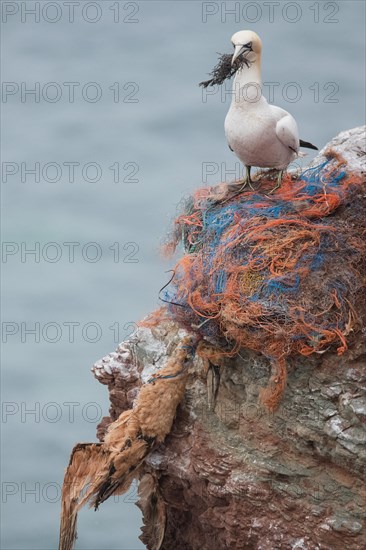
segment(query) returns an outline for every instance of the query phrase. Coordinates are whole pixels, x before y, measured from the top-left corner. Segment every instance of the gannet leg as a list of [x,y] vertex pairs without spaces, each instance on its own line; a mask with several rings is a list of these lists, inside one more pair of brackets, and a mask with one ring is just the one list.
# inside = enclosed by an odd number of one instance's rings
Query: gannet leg
[[[230,192],[235,190],[235,193],[229,197],[229,198],[224,201],[221,201],[221,204],[223,204],[237,196],[241,194],[247,185],[254,191],[252,184],[253,183],[250,176],[251,166],[249,166],[245,165],[246,169],[246,175],[243,181],[236,182],[231,184],[228,184],[228,191],[231,191]],[[236,188],[237,190],[239,184],[241,184],[241,185],[237,191]]]
[[268,193],[271,194],[280,187],[282,182],[282,178],[284,170],[279,170],[276,184],[274,188]]
[[250,187],[252,187],[251,185],[252,181],[250,175],[251,170],[251,166],[247,166],[246,164],[246,184],[249,184]]

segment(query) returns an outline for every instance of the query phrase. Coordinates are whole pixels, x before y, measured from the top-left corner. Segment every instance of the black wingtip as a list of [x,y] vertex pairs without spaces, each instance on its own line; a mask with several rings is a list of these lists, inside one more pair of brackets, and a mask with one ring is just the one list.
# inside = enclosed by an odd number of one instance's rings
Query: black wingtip
[[309,142],[304,141],[300,139],[300,147],[307,148],[315,150],[319,150],[317,149],[319,148]]

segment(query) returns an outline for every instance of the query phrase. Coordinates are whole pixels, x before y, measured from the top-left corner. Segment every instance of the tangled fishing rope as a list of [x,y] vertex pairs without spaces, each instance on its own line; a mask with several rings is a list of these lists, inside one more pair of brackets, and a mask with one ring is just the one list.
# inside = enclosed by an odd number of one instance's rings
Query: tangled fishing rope
[[[161,299],[169,304],[149,316],[139,325],[153,327],[172,317],[189,331],[168,355],[166,362],[141,387],[131,409],[125,410],[109,426],[102,443],[82,443],[74,447],[63,483],[59,550],[72,550],[75,541],[78,512],[87,502],[96,508],[112,495],[125,493],[134,479],[139,479],[146,458],[170,433],[178,405],[183,399],[189,372],[196,354],[202,358],[204,365],[220,367],[224,356],[233,356],[245,347],[267,356],[271,363],[272,374],[267,387],[262,389],[261,400],[269,410],[274,410],[281,399],[286,383],[288,358],[298,355],[307,356],[334,348],[342,355],[353,335],[363,325],[358,312],[365,311],[366,253],[366,222],[362,203],[361,178],[347,173],[343,159],[334,153],[328,160],[298,177],[287,175],[279,189],[269,196],[273,183],[266,175],[257,181],[258,190],[237,191],[238,186],[224,185],[198,190],[187,203],[183,213],[175,220],[173,237],[167,247],[172,251],[182,241],[186,253],[179,261]],[[164,503],[151,475],[141,494],[146,513],[153,530],[154,548],[160,548],[164,538],[166,516]],[[217,388],[213,383],[212,392],[214,401]],[[341,216],[332,215],[342,208]]]
[[162,296],[174,318],[221,347],[223,354],[234,356],[243,347],[262,353],[271,361],[272,373],[268,386],[261,391],[261,400],[268,409],[275,410],[285,389],[288,357],[297,355],[308,356],[315,353],[322,353],[334,346],[341,355],[347,348],[347,338],[358,325],[357,313],[354,306],[365,282],[361,267],[366,255],[366,246],[361,233],[357,236],[345,222],[341,228],[335,224],[332,215],[339,207],[344,206],[362,180],[357,176],[346,173],[344,160],[334,154],[321,165],[307,170],[298,177],[287,175],[279,189],[272,195],[266,194],[274,183],[262,177],[259,190],[248,190],[223,200],[217,197],[217,188],[199,189],[187,203],[184,212],[175,220],[173,236],[168,246],[171,251],[182,241],[186,254],[177,262],[172,279]]

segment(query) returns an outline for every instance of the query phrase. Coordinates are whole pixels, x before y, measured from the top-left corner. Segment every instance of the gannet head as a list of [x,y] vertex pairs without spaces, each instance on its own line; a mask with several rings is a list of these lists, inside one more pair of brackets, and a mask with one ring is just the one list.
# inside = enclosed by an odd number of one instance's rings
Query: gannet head
[[233,65],[235,61],[239,56],[243,54],[245,56],[247,53],[254,52],[255,56],[254,57],[260,56],[262,47],[261,39],[259,37],[255,32],[246,30],[236,32],[232,37],[231,41],[235,48],[231,63]]

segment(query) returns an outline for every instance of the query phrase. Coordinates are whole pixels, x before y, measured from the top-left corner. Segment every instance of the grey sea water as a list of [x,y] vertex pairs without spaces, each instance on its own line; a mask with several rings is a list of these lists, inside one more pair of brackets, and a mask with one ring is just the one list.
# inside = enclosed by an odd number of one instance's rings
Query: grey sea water
[[[213,89],[207,96],[197,85],[215,65],[218,52],[231,52],[230,36],[239,29],[251,28],[263,38],[263,91],[276,104],[290,111],[298,121],[301,137],[322,147],[339,131],[364,123],[364,2],[198,2],[117,2],[108,0],[92,2],[2,2],[2,271],[2,485],[1,548],[5,550],[52,550],[57,548],[61,483],[71,449],[77,441],[94,441],[96,424],[108,411],[108,391],[91,376],[90,367],[133,330],[133,323],[158,306],[158,290],[167,280],[171,262],[161,260],[158,249],[181,198],[197,187],[238,176],[238,164],[226,143],[222,124],[231,99],[228,90]],[[88,550],[144,548],[138,538],[141,521],[134,488],[125,498],[111,499],[96,513],[85,509],[80,515],[77,549]]]

